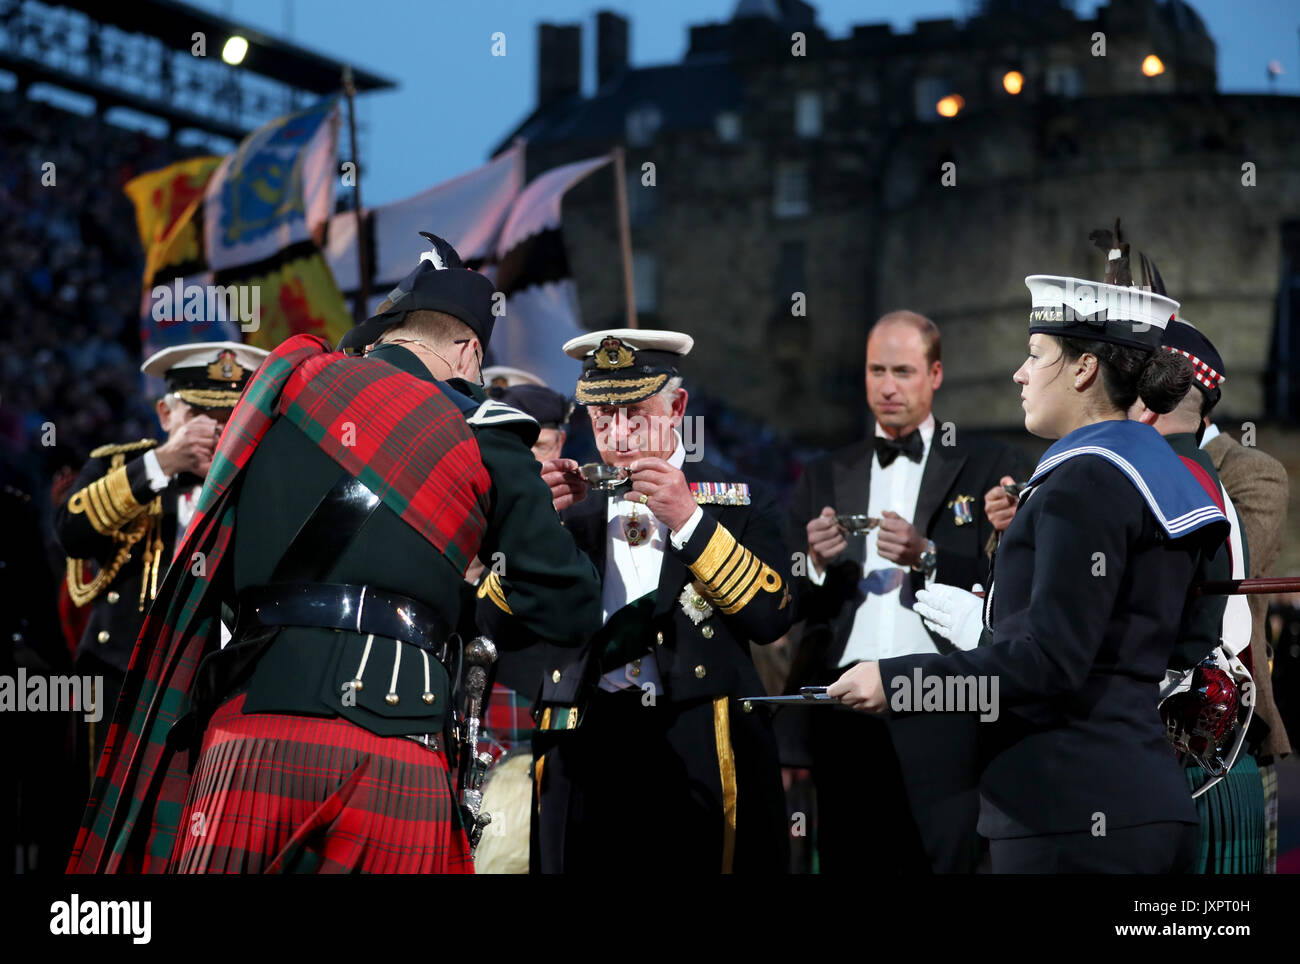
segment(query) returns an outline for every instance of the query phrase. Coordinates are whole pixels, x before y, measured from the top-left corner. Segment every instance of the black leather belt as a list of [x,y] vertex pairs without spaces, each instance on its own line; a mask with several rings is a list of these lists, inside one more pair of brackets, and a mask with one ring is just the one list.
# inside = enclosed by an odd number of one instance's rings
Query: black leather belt
[[429,605],[401,594],[367,585],[312,583],[285,583],[248,587],[239,592],[239,628],[250,628],[255,625],[323,628],[369,634],[410,643],[441,657],[445,642],[452,632],[451,625]]

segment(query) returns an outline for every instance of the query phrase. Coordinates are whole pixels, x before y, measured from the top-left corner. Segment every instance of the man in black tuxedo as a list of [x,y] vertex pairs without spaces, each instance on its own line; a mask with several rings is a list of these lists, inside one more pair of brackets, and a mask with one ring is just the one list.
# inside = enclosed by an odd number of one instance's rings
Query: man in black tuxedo
[[[834,682],[848,665],[889,654],[949,652],[953,644],[929,632],[911,608],[916,590],[933,581],[965,588],[985,581],[992,525],[981,511],[982,495],[1008,475],[1022,481],[1029,466],[1021,454],[998,442],[975,438],[953,422],[937,423],[930,409],[943,377],[938,329],[928,318],[912,312],[891,312],[876,322],[868,335],[866,389],[874,418],[869,437],[809,463],[793,496],[789,519],[792,532],[806,531],[808,556],[800,616],[805,620],[791,681],[794,686]],[[785,710],[804,731],[817,795],[817,840],[821,868],[828,872],[859,869],[867,860],[899,872],[972,872],[978,859],[978,764],[974,715],[920,714],[887,722],[836,709]],[[870,532],[850,535],[836,516],[870,516]]]

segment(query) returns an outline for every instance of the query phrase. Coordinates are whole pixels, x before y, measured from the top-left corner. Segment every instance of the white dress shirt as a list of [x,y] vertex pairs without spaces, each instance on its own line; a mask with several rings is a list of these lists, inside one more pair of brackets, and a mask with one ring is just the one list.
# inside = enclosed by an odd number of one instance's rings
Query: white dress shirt
[[[900,604],[901,585],[910,575],[910,570],[882,557],[877,552],[877,528],[865,535],[866,547],[863,575],[865,598],[855,614],[852,629],[839,664],[842,667],[859,660],[877,660],[895,656],[938,652],[920,617]],[[924,469],[930,453],[935,429],[935,420],[931,415],[918,427],[924,447],[919,464],[900,454],[886,468],[882,468],[876,455],[871,456],[868,515],[879,519],[887,509],[913,523]],[[876,437],[888,437],[883,429],[877,424]]]
[[[668,539],[679,549],[689,540],[704,515],[699,505],[685,524],[675,533],[669,533],[666,524],[658,521],[646,506],[624,500],[622,495],[631,490],[620,487],[609,498],[607,508],[606,551],[602,588],[603,623],[614,613],[658,588],[663,557]],[[608,691],[637,688],[650,684],[655,695],[663,692],[656,661],[652,651],[642,658],[610,671],[601,678],[600,687]],[[635,547],[627,539],[624,521],[636,515],[649,534]],[[685,461],[685,451],[680,435],[675,432],[675,448],[667,460],[672,467],[680,469]]]
[[[173,560],[182,547],[189,524],[195,513],[202,486],[197,485],[177,494],[177,524]],[[151,448],[143,457],[148,481],[152,492],[162,492],[170,483],[172,478],[162,470],[155,451]],[[223,650],[231,638],[231,633],[223,621],[220,625],[220,646]]]

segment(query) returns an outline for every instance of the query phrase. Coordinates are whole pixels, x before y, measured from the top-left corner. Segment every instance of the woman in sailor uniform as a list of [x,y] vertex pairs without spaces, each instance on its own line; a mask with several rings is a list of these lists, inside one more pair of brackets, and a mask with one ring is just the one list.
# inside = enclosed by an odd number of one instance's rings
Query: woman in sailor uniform
[[912,692],[930,676],[942,679],[941,711],[966,711],[963,693],[993,694],[992,707],[980,706],[984,757],[979,832],[989,839],[994,873],[1106,872],[1167,873],[1184,869],[1195,851],[1197,814],[1157,709],[1158,688],[1177,640],[1206,621],[1201,610],[1224,602],[1196,598],[1189,589],[1200,556],[1222,543],[1228,528],[1222,513],[1155,430],[1125,417],[1137,397],[1155,412],[1168,412],[1187,391],[1191,374],[1182,358],[1156,349],[1177,302],[1134,289],[1050,276],[1030,276],[1032,303],[1028,357],[1013,377],[1021,390],[1027,430],[1054,440],[1021,495],[1020,508],[1001,540],[987,600],[946,586],[918,593],[917,613],[963,648],[952,655],[910,655],[856,665],[828,690],[851,707],[877,714],[934,711],[936,701]]

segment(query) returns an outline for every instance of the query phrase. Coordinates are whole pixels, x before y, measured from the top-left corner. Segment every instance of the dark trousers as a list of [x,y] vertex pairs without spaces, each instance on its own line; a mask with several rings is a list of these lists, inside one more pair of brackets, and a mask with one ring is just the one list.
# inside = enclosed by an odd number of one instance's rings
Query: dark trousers
[[[643,706],[641,690],[627,693],[596,692],[577,730],[534,734],[534,750],[542,759],[540,805],[533,814],[532,866],[535,873],[607,873],[643,859],[676,872],[716,874],[723,870],[728,837],[715,705],[709,700]],[[745,714],[733,699],[727,702],[727,726],[734,765],[735,787],[731,869],[737,872],[781,873],[788,868],[788,831],[780,773],[770,726],[759,712]]]
[[1088,874],[1177,874],[1186,872],[1196,853],[1198,837],[1198,825],[1176,822],[1161,822],[1109,830],[1104,837],[1085,832],[990,840],[990,850],[993,872],[999,874],[1054,874],[1065,873]]
[[808,708],[813,775],[817,798],[818,857],[822,873],[858,872],[866,860],[901,873],[974,873],[982,844],[976,831],[979,809],[979,775],[975,717],[956,714],[915,714],[886,721],[863,713],[840,709]]

